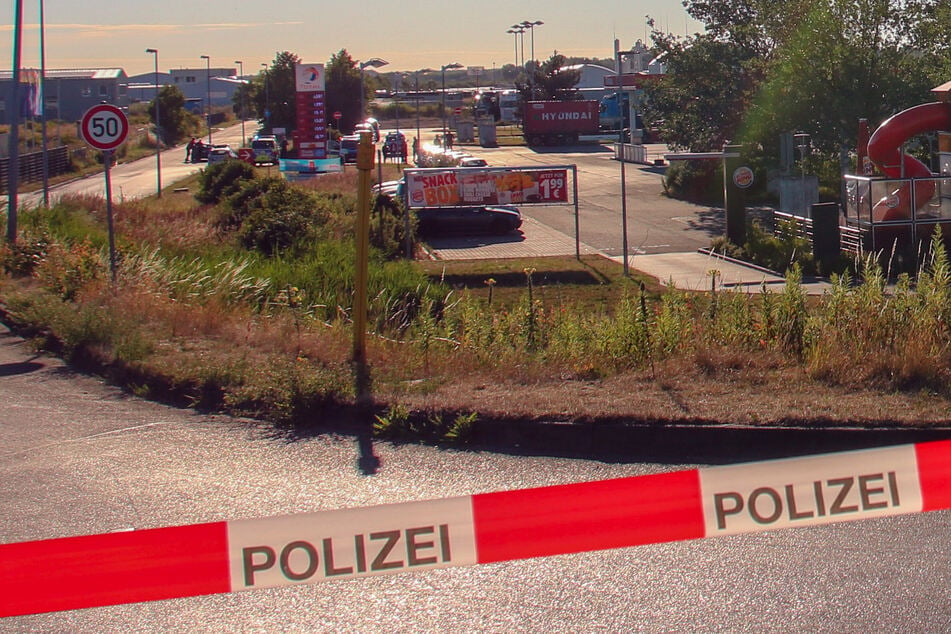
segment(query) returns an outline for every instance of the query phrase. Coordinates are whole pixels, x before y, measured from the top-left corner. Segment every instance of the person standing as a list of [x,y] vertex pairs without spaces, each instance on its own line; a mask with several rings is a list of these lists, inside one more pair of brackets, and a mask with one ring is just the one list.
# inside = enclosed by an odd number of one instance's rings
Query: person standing
[[192,154],[194,147],[195,143],[195,139],[196,138],[192,137],[186,146],[186,154],[184,162],[187,163],[191,160]]

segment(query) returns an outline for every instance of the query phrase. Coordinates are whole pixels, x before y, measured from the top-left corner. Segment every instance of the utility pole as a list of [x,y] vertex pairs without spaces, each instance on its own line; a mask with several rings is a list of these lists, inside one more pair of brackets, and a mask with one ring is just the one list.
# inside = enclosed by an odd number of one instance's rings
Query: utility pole
[[18,151],[19,139],[20,105],[19,89],[21,57],[22,17],[22,0],[15,0],[14,9],[14,32],[12,78],[12,86],[9,100],[7,104],[7,111],[10,115],[9,157],[8,182],[9,191],[8,198],[7,242],[11,244],[16,243],[17,233],[17,220],[19,155]]

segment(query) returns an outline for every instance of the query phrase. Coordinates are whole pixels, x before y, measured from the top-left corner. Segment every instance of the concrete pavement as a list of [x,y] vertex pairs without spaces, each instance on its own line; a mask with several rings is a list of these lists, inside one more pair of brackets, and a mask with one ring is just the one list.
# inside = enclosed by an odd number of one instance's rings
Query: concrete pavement
[[[785,283],[784,277],[774,272],[749,264],[715,255],[704,251],[629,255],[629,268],[657,278],[661,284],[683,290],[709,291],[714,283],[712,271],[716,272],[716,290],[734,290],[759,293],[765,288],[773,292],[781,291]],[[504,236],[462,236],[440,237],[430,240],[430,256],[438,260],[528,258],[536,257],[597,254],[622,264],[623,256],[609,256],[584,243],[576,244],[575,239],[541,223],[533,218],[525,217],[520,231]],[[806,279],[802,284],[808,294],[820,295],[831,287],[827,281]]]

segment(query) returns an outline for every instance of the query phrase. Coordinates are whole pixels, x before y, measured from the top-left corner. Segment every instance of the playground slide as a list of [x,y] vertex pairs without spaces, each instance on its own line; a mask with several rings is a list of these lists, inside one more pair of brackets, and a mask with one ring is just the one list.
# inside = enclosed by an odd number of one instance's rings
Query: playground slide
[[[927,166],[915,158],[901,152],[901,145],[913,136],[934,130],[951,130],[951,103],[936,102],[916,106],[896,114],[883,122],[870,138],[868,146],[868,156],[880,171],[890,178],[930,178],[933,174]],[[911,191],[909,185],[904,185],[890,195],[876,204],[873,210],[873,218],[877,221],[898,220],[911,218]],[[926,205],[934,193],[935,185],[933,180],[915,181],[915,198],[920,207]]]

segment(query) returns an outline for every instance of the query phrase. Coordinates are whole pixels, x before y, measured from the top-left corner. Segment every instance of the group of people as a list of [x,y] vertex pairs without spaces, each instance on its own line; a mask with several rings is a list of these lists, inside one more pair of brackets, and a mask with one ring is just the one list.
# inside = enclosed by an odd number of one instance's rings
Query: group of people
[[186,147],[185,163],[191,162],[193,163],[198,162],[207,157],[207,147],[200,138],[192,137]]

